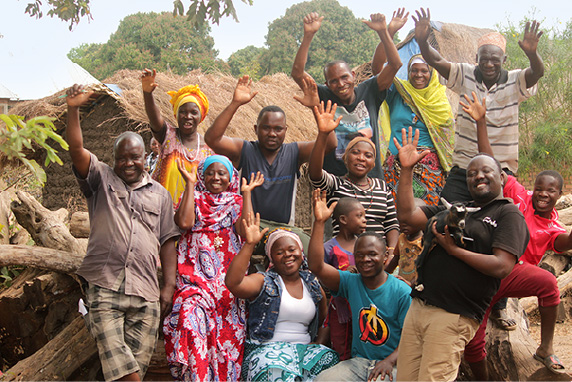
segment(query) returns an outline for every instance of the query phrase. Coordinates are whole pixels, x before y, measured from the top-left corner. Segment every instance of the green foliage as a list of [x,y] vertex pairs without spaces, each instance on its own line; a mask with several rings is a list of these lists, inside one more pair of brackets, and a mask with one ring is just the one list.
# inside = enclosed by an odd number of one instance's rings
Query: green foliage
[[[572,122],[570,118],[572,114],[572,78],[570,71],[572,64],[572,19],[564,25],[563,29],[555,28],[541,28],[544,32],[538,46],[538,51],[544,62],[545,68],[544,76],[539,80],[537,94],[521,104],[519,113],[520,135],[519,174],[533,176],[536,172],[546,169],[556,169],[566,176],[572,175]],[[526,68],[530,66],[529,60],[518,45],[518,40],[522,38],[526,22],[534,19],[534,10],[531,15],[517,25],[509,23],[505,26],[500,26],[499,30],[507,39],[507,56],[506,69]]]
[[262,77],[261,72],[261,67],[260,62],[262,54],[265,52],[265,49],[250,45],[233,53],[228,60],[228,65],[230,66],[231,74],[236,77],[245,75],[249,75],[254,80],[258,80]]
[[185,74],[190,70],[198,68],[207,69],[225,69],[224,63],[215,59],[218,53],[214,48],[214,39],[209,35],[210,29],[209,25],[198,28],[191,27],[185,19],[173,16],[168,13],[139,13],[125,17],[120,23],[117,30],[105,44],[84,44],[71,50],[67,55],[71,60],[84,68],[97,78],[101,80],[110,76],[118,70],[123,69],[139,70],[146,67],[164,71],[170,70],[175,73],[181,75]]
[[[232,16],[234,20],[238,22],[238,20],[232,0],[191,0],[188,10],[185,13],[185,8],[182,0],[174,0],[174,6],[173,15],[187,15],[187,19],[191,22],[194,27],[202,27],[206,21],[210,21],[219,25],[219,20],[223,17]],[[252,5],[253,0],[241,0],[244,4]]]
[[57,151],[48,144],[49,139],[56,141],[64,150],[68,150],[68,145],[63,138],[55,132],[56,129],[53,123],[53,118],[43,116],[30,119],[26,123],[22,116],[0,114],[0,147],[0,151],[9,159],[15,158],[22,162],[42,184],[46,182],[46,174],[40,165],[35,160],[26,158],[25,149],[33,152],[37,149],[33,146],[38,146],[44,150],[46,154],[44,166],[47,166],[53,162],[63,165],[62,160],[57,156]]
[[79,23],[80,19],[83,17],[87,17],[88,19],[92,19],[89,6],[89,0],[48,0],[47,5],[43,5],[41,0],[35,0],[35,1],[27,5],[25,12],[30,14],[31,17],[41,18],[47,6],[48,9],[46,14],[53,18],[55,16],[64,21],[69,22],[69,29],[72,30],[74,25]]
[[375,32],[369,29],[365,24],[355,17],[350,9],[342,6],[335,0],[313,0],[293,5],[287,10],[284,16],[270,23],[266,41],[267,48],[263,53],[260,60],[263,75],[279,72],[290,73],[295,56],[303,36],[303,17],[310,12],[317,12],[321,15],[325,16],[320,29],[316,34],[312,42],[306,67],[306,71],[312,75],[318,83],[324,81],[322,70],[325,64],[334,60],[343,60],[349,63],[351,67],[370,61],[379,40]]
[[14,279],[21,273],[24,268],[25,267],[17,266],[7,267],[5,266],[0,268],[0,290],[3,289],[10,287]]
[[[232,16],[234,20],[238,21],[235,9],[233,4],[233,0],[191,0],[187,12],[182,0],[174,0],[173,16],[187,14],[187,18],[191,23],[192,27],[202,27],[206,21],[210,21],[218,25],[220,18],[228,16]],[[85,17],[92,19],[90,8],[90,0],[47,0],[45,5],[42,4],[42,0],[34,0],[34,2],[28,4],[25,12],[37,18],[41,18],[47,8],[47,15],[53,17],[55,16],[64,21],[69,22],[69,29],[72,30],[74,26],[78,24],[81,18]],[[245,4],[252,5],[253,0],[241,0]]]

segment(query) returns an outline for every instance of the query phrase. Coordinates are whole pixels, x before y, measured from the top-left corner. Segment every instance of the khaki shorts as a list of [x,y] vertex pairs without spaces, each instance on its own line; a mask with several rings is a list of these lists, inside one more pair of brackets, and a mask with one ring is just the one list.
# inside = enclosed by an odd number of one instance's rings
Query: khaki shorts
[[87,327],[97,344],[104,377],[106,381],[116,380],[134,372],[138,372],[141,379],[143,379],[156,345],[160,316],[160,302],[149,302],[140,297],[125,295],[125,286],[124,281],[117,292],[104,288],[99,287],[90,283],[86,292],[88,314],[84,316]]

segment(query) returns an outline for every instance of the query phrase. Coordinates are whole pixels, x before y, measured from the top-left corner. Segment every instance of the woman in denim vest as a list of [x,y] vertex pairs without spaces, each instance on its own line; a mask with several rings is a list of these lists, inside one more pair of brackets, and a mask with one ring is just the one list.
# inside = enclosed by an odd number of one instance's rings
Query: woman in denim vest
[[245,276],[254,247],[263,237],[267,230],[260,231],[259,227],[260,219],[259,215],[250,214],[243,223],[247,240],[228,268],[225,282],[229,290],[236,296],[249,300],[248,337],[245,348],[242,371],[243,379],[247,381],[273,381],[278,379],[282,381],[311,380],[322,371],[336,364],[339,358],[336,352],[320,344],[323,320],[327,310],[325,295],[316,278],[304,266],[305,262],[300,239],[296,234],[284,229],[277,229],[269,234],[265,249],[270,261],[269,271]]

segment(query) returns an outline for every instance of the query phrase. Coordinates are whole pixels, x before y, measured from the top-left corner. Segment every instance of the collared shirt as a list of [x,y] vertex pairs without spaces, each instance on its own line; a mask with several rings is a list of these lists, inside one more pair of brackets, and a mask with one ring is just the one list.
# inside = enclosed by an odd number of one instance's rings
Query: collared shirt
[[[487,110],[486,116],[487,130],[494,157],[506,168],[516,174],[518,167],[518,151],[519,135],[518,118],[519,104],[531,96],[536,94],[537,89],[536,85],[528,89],[526,87],[525,70],[502,71],[498,82],[489,89],[485,86],[477,66],[464,63],[457,63],[452,65],[446,86],[461,96],[465,94],[471,97],[471,92],[475,92],[480,101],[485,97]],[[472,157],[478,153],[476,122],[465,112],[459,103],[456,122],[455,147],[452,160],[454,165],[466,170]]]
[[181,234],[174,222],[174,215],[170,193],[145,172],[141,182],[134,188],[129,187],[122,179],[118,177],[110,166],[99,161],[95,155],[91,154],[90,168],[87,177],[82,180],[74,169],[81,191],[87,199],[91,230],[88,245],[87,253],[77,273],[89,282],[101,287],[117,291],[118,279],[125,276],[125,294],[139,296],[149,301],[157,301],[159,297],[159,287],[157,277],[157,267],[161,245],[171,238],[177,237]]

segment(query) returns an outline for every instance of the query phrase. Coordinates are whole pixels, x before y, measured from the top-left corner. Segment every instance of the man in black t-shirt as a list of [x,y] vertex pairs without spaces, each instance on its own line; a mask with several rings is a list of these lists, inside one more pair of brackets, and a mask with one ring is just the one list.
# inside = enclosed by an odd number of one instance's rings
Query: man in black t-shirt
[[[473,204],[481,210],[467,214],[464,231],[466,248],[458,247],[445,227],[445,234],[437,232],[434,225],[430,228],[435,237],[435,245],[420,263],[417,282],[412,291],[413,302],[405,320],[399,351],[397,380],[452,380],[456,378],[461,355],[465,345],[473,338],[487,308],[500,285],[500,280],[508,275],[528,244],[529,233],[523,216],[511,200],[503,198],[502,190],[506,177],[498,161],[486,154],[478,154],[469,163],[467,170],[467,185],[473,199]],[[399,221],[419,229],[424,229],[430,217],[446,208],[442,206],[415,208],[412,186],[412,166],[429,152],[417,153],[418,131],[413,139],[410,127],[409,135],[403,134],[403,148],[397,143],[402,170],[396,201]]]

